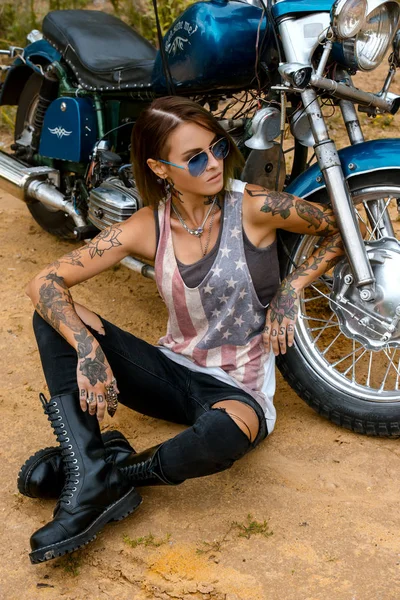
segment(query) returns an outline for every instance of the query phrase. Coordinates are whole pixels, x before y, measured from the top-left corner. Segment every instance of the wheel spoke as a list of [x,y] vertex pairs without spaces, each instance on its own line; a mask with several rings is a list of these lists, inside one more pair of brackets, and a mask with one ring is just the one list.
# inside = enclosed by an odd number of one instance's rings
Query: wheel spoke
[[323,326],[319,327],[310,328],[309,331],[313,331],[312,332],[316,331],[320,331],[320,332],[317,337],[316,339],[315,337],[314,343],[318,341],[318,339],[323,332],[327,329],[332,328],[337,328],[339,324],[335,323],[330,325],[327,324]]
[[[370,240],[372,236],[372,231],[368,222],[366,219],[364,219],[358,210],[356,210],[358,219],[363,223],[366,228],[367,232],[368,235]],[[362,203],[364,204],[366,211],[367,209],[367,207],[365,205],[367,203]],[[369,208],[368,209],[369,211]]]
[[306,315],[303,315],[301,316],[304,320],[322,322],[328,324],[331,322],[332,318],[332,315],[329,319],[325,319],[314,317],[310,317]]
[[343,335],[341,331],[339,331],[339,333],[337,335],[328,346],[322,353],[322,356],[326,356],[325,355],[331,348],[338,339],[340,337]]
[[[361,345],[358,349],[354,350],[353,350],[345,356],[340,359],[334,363],[331,364],[331,367],[335,367],[342,362],[352,356],[360,350],[364,349],[363,348]],[[354,340],[353,341],[354,343]]]
[[372,365],[373,351],[370,351],[370,356],[369,361],[367,378],[366,385],[368,388],[370,385],[370,381],[371,371]]
[[379,391],[383,391],[391,366],[397,371],[396,367],[393,364],[393,360],[397,350],[394,350],[393,356],[391,359],[390,356],[384,349],[385,356],[386,355],[389,360],[389,363],[384,376],[383,380],[379,389]]
[[395,389],[398,390],[399,388],[399,381],[400,375],[399,371],[400,367],[400,357],[399,359],[398,366],[397,370],[396,375]]
[[[353,373],[352,378],[353,384],[355,381],[355,366],[359,361],[365,354],[368,350],[364,348],[363,352],[362,353],[342,374],[346,376],[348,372],[352,369],[353,369]],[[354,346],[355,342],[353,339],[353,355],[354,353]]]
[[338,327],[338,323],[330,324],[330,323],[336,316],[333,312],[329,320],[323,327],[319,327],[313,328],[316,330],[321,329],[320,333],[317,336],[314,340],[314,344],[316,344],[322,334],[326,329],[334,327]]
[[394,349],[394,353],[392,359],[388,351],[389,350],[383,349],[383,351],[390,362],[389,363],[389,367],[392,366],[397,375],[400,375],[400,374],[397,368],[394,364],[393,362],[394,356],[397,351],[397,349]]
[[303,299],[302,302],[304,303],[308,303],[316,300],[320,300],[320,296],[313,296],[315,297]]
[[376,238],[377,240],[376,232],[382,220],[383,216],[387,209],[390,203],[392,198],[390,197],[389,197],[386,202],[377,220],[375,218],[371,212],[367,202],[363,203],[371,218],[371,221],[375,224],[371,233],[370,238],[371,240],[374,235],[375,240]]
[[[361,219],[365,226],[366,226],[369,237],[368,239],[371,240],[373,239],[373,231],[364,219]],[[375,222],[375,220],[372,214],[367,202],[364,201],[363,204],[366,211],[370,217],[371,219],[371,221]]]

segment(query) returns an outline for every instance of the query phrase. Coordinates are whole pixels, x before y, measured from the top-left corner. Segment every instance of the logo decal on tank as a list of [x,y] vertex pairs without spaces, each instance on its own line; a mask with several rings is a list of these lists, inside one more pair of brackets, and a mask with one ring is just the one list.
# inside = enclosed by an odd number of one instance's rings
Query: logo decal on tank
[[67,131],[63,128],[61,127],[57,127],[52,129],[50,128],[48,128],[51,134],[55,135],[60,139],[65,136],[69,136],[72,132],[73,131]]
[[[198,28],[197,24],[192,24],[186,21],[178,21],[168,33],[166,37],[165,45],[165,49],[167,53],[173,56],[184,49],[185,44],[190,44],[189,38],[196,32]],[[185,34],[189,37],[183,37],[182,34]],[[177,35],[179,31],[181,35]],[[175,34],[177,34],[175,38]]]
[[184,44],[185,42],[190,44],[189,39],[178,36],[173,40],[173,42],[167,45],[166,46],[166,51],[173,56],[179,51],[177,50],[183,50]]

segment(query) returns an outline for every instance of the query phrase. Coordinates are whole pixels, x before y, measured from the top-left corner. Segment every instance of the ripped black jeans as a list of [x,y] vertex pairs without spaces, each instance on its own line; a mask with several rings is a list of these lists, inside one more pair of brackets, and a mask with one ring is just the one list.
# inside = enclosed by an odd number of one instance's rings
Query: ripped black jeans
[[[209,375],[195,372],[171,360],[156,347],[119,328],[98,315],[104,328],[104,334],[86,325],[101,346],[118,384],[120,402],[138,412],[149,416],[188,425],[187,429],[163,443],[160,449],[160,459],[163,472],[170,481],[175,482],[211,474],[228,468],[239,458],[259,444],[268,435],[264,413],[256,401],[241,389],[224,383]],[[78,392],[76,375],[77,365],[77,353],[69,343],[35,311],[33,319],[33,326],[40,354],[43,370],[51,397]],[[238,400],[251,406],[259,418],[259,432],[252,443],[230,416],[222,409],[209,410],[220,400]]]

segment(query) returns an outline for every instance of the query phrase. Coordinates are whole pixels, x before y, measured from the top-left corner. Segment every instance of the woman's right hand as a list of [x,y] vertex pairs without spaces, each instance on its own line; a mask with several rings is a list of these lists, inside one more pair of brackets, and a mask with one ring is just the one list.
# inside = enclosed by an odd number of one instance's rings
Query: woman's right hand
[[[92,351],[84,356],[79,356],[78,350],[77,381],[79,388],[80,404],[83,411],[89,410],[90,415],[96,414],[99,421],[103,420],[107,406],[106,402],[107,398],[107,391],[105,386],[110,385],[114,378],[111,368],[100,345],[98,344],[93,344]],[[119,390],[114,382],[114,388],[118,394]]]

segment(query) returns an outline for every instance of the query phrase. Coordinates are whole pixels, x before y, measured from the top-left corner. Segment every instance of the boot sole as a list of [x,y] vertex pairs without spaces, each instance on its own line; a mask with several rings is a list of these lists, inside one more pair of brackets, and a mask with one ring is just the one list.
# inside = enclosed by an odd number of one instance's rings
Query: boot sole
[[30,560],[32,564],[36,564],[60,557],[66,554],[74,551],[87,544],[96,538],[96,534],[109,522],[122,520],[137,509],[142,502],[142,498],[133,487],[131,490],[116,502],[112,504],[100,515],[95,520],[87,529],[79,534],[61,542],[40,548],[34,551],[29,554]]
[[18,491],[22,494],[28,497],[32,498],[36,498],[36,496],[29,492],[29,488],[25,483],[30,480],[32,472],[42,461],[44,457],[48,459],[55,457],[61,453],[58,448],[47,447],[38,451],[29,458],[22,466],[18,474],[17,483]]

